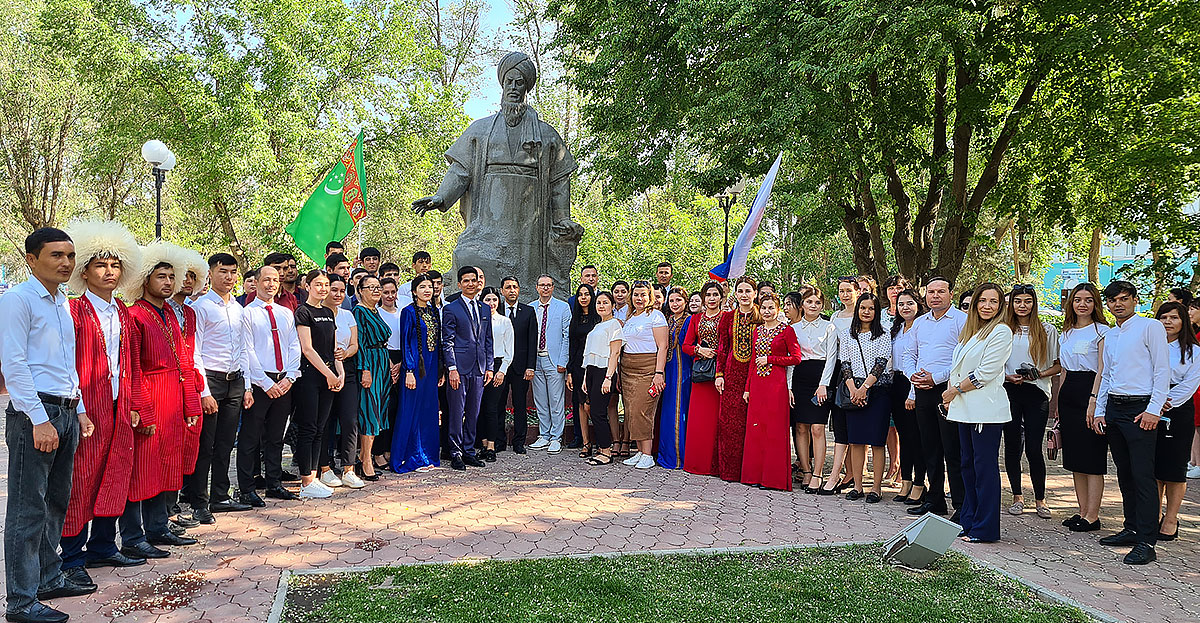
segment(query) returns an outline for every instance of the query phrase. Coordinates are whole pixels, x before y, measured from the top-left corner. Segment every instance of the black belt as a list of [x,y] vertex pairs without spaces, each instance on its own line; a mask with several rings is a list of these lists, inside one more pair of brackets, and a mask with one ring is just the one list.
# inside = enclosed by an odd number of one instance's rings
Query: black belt
[[265,372],[265,375],[273,381],[277,383],[282,381],[286,376],[286,372]]
[[67,409],[75,409],[81,401],[77,398],[65,398],[42,392],[37,393],[39,399],[45,404]]
[[1109,394],[1108,396],[1109,400],[1118,403],[1129,403],[1141,401],[1149,401],[1152,397],[1149,395],[1125,395]]
[[217,378],[222,378],[227,381],[232,381],[240,379],[243,377],[242,371],[227,372],[223,372],[211,370],[206,370],[206,376],[211,376]]

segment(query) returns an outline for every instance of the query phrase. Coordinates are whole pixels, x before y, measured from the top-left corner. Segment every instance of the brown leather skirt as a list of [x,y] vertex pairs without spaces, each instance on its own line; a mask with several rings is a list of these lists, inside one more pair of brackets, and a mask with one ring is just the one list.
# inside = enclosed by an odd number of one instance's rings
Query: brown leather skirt
[[654,419],[659,400],[658,396],[651,396],[649,392],[653,382],[657,357],[657,353],[622,353],[620,361],[620,373],[622,396],[625,409],[625,421],[630,433],[630,439],[634,441],[651,440],[654,434]]

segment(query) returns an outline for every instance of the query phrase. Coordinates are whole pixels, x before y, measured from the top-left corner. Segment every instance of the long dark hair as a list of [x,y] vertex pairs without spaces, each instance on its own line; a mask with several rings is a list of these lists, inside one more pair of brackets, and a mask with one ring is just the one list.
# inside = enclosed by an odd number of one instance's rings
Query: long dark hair
[[881,312],[880,302],[878,296],[870,292],[865,292],[860,295],[856,301],[849,331],[851,336],[856,338],[858,334],[866,332],[862,326],[859,314],[860,308],[863,302],[870,301],[874,304],[875,313],[869,327],[872,341],[885,334],[880,320]]
[[1083,282],[1076,285],[1071,291],[1067,298],[1067,302],[1063,310],[1064,317],[1063,324],[1063,331],[1076,328],[1079,318],[1075,311],[1073,302],[1076,295],[1084,290],[1093,296],[1093,309],[1090,317],[1091,323],[1110,326],[1103,312],[1103,299],[1097,286],[1090,282]]
[[898,309],[898,304],[900,296],[910,296],[917,304],[917,317],[918,317],[929,311],[919,294],[913,288],[906,288],[897,294],[896,298],[897,306],[896,313],[893,317],[892,325],[890,329],[890,333],[892,338],[896,337],[904,325],[905,321],[900,315]]
[[1198,344],[1188,311],[1188,307],[1182,303],[1174,301],[1169,301],[1162,304],[1155,313],[1155,319],[1161,319],[1166,312],[1175,311],[1181,319],[1181,328],[1177,339],[1180,343],[1181,363],[1186,363],[1188,358],[1192,356],[1192,348]]
[[[596,321],[599,318],[595,312],[595,301],[596,291],[590,284],[580,284],[576,290],[575,300],[572,309],[572,316],[573,322],[587,323]],[[578,294],[585,289],[590,295],[589,304],[585,307],[580,304]]]

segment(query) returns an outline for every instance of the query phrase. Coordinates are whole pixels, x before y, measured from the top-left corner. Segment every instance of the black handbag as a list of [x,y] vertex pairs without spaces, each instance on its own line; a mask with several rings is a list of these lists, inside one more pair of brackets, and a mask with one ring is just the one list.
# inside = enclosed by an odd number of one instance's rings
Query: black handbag
[[[716,357],[706,358],[697,357],[693,359],[691,381],[695,383],[713,382],[716,378]],[[706,347],[702,341],[700,347]]]
[[[844,411],[851,411],[860,410],[869,405],[872,397],[874,387],[867,388],[867,399],[865,404],[861,406],[852,402],[850,395],[850,389],[842,379],[838,384],[834,399],[835,406]],[[861,343],[855,336],[855,340],[859,347],[860,351],[860,356],[866,369],[865,355],[863,353]],[[856,386],[860,386],[865,382],[865,378],[852,377]]]

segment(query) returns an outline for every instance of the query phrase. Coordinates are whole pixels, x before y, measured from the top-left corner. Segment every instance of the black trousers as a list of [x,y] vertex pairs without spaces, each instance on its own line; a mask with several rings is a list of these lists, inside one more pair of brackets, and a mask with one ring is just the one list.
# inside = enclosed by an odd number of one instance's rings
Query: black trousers
[[[607,369],[594,366],[586,366],[584,374],[584,381],[586,385],[586,400],[589,407],[591,421],[594,426],[594,437],[593,442],[597,448],[606,449],[611,447],[612,439],[608,416],[608,407],[613,394],[601,392]],[[587,421],[581,423],[587,426]]]
[[338,457],[343,467],[354,465],[358,438],[358,419],[360,399],[360,378],[358,370],[346,370],[346,379],[343,387],[335,396],[326,432],[327,442],[322,445],[320,467],[333,467],[333,449],[336,448]]
[[265,391],[255,386],[253,390],[254,402],[251,408],[245,412],[238,435],[237,475],[239,492],[246,493],[255,491],[254,478],[259,467],[259,455],[263,457],[266,486],[270,488],[281,486],[283,438],[285,428],[293,410],[295,386],[282,396],[275,399],[268,397]]
[[1034,383],[1028,382],[1020,384],[1004,383],[1008,395],[1012,420],[1003,426],[1005,468],[1013,495],[1022,495],[1022,468],[1021,457],[1024,452],[1029,464],[1029,474],[1036,500],[1045,500],[1046,465],[1041,443],[1046,434],[1049,400],[1045,393]]
[[301,476],[312,474],[317,469],[325,432],[332,408],[335,393],[329,389],[327,379],[314,368],[309,367],[303,371],[294,388],[295,412],[292,423],[296,431],[295,460]]
[[1150,397],[1132,397],[1109,395],[1106,416],[1106,433],[1116,468],[1119,488],[1121,492],[1124,515],[1124,529],[1136,531],[1139,541],[1152,545],[1156,544],[1159,525],[1159,503],[1157,485],[1155,477],[1155,458],[1158,435],[1157,430],[1144,430],[1133,420],[1149,406]]
[[524,380],[523,371],[510,371],[501,387],[502,393],[500,399],[501,409],[498,424],[500,432],[497,439],[497,448],[502,450],[505,446],[505,432],[507,419],[505,405],[507,405],[510,394],[513,407],[513,428],[512,445],[524,447],[528,432],[528,423],[527,400],[530,381]]
[[582,428],[588,424],[582,417],[582,405],[587,403],[587,398],[584,393],[585,373],[584,367],[582,366],[569,366],[567,371],[572,383],[573,389],[569,390],[572,408],[573,420],[572,426],[575,440],[582,443]]
[[923,487],[925,483],[926,467],[921,441],[920,431],[915,410],[907,410],[905,406],[911,383],[902,372],[894,372],[893,382],[890,394],[892,402],[892,417],[898,434],[901,479],[912,482],[914,486]]
[[952,502],[955,508],[961,508],[965,494],[961,470],[961,450],[957,423],[949,422],[942,418],[937,407],[941,402],[942,395],[947,388],[947,383],[941,383],[928,390],[915,389],[916,418],[925,459],[927,485],[925,501],[932,505],[934,510],[945,510],[945,490],[948,479]]
[[[504,396],[502,387],[496,387],[493,383],[489,383],[484,387],[479,418],[477,440],[476,446],[482,448],[481,442],[485,440],[495,442],[499,439],[504,430],[501,423],[506,419],[503,415],[504,407],[501,401]],[[501,358],[495,358],[496,366],[501,362]]]
[[189,477],[188,500],[193,508],[207,508],[211,502],[220,502],[228,500],[230,491],[229,470],[232,451],[237,438],[240,419],[242,414],[246,380],[242,377],[227,381],[225,373],[209,373],[206,378],[209,390],[217,404],[217,412],[203,415],[198,456],[194,473]]

